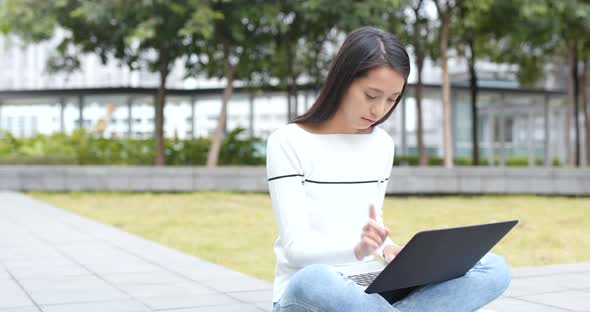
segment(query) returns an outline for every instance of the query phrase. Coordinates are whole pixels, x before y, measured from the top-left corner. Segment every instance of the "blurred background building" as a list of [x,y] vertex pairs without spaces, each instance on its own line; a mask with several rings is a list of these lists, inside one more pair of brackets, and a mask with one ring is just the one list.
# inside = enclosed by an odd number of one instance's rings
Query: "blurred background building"
[[[132,71],[126,66],[110,61],[104,66],[96,55],[84,55],[81,59],[81,69],[71,73],[47,73],[46,61],[62,35],[58,31],[54,39],[40,43],[23,45],[14,37],[0,36],[0,127],[18,137],[24,137],[61,131],[68,133],[79,127],[99,132],[107,137],[150,138],[154,131],[154,106],[158,75],[144,70]],[[566,72],[556,71],[540,81],[537,88],[531,90],[521,88],[514,76],[514,67],[486,62],[478,62],[480,94],[478,106],[480,154],[485,157],[528,156],[532,166],[537,158],[542,158],[547,165],[555,158],[565,163],[569,144],[563,140],[567,125],[564,86]],[[211,135],[216,127],[224,84],[224,80],[210,80],[197,77],[184,79],[186,73],[181,62],[177,61],[167,81],[169,90],[165,110],[164,136],[184,139]],[[287,101],[285,93],[271,90],[254,94],[241,87],[239,83],[229,103],[227,129],[238,127],[246,128],[249,134],[265,139],[271,132],[287,122]],[[450,75],[452,83],[453,129],[455,155],[461,157],[471,155],[470,109],[468,79],[464,60],[458,57],[450,59]],[[423,102],[424,142],[429,155],[442,155],[442,107],[440,97],[440,66],[427,60],[424,68],[425,92]],[[414,98],[415,72],[410,77],[411,85],[402,103],[387,122],[381,126],[396,139],[397,155],[417,155],[416,130],[416,112]],[[300,90],[297,111],[300,115],[312,105],[318,90]],[[586,148],[581,148],[584,161]],[[581,143],[585,142],[582,132]]]

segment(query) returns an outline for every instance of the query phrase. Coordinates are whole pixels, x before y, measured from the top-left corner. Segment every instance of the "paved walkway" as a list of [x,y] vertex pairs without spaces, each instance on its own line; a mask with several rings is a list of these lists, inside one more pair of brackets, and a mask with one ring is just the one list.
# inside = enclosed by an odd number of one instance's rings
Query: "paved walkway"
[[[121,311],[174,311],[178,312],[235,311],[270,311],[271,284],[199,259],[158,244],[76,215],[14,192],[0,192],[0,312],[10,312]],[[514,269],[512,285],[504,296],[487,307],[485,311],[590,311],[590,263],[572,264]]]

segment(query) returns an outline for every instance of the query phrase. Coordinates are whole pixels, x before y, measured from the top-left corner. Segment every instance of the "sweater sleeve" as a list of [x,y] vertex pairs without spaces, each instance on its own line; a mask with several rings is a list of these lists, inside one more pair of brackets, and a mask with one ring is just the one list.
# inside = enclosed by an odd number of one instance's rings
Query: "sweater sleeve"
[[275,132],[270,135],[267,142],[267,151],[266,162],[269,191],[277,225],[279,230],[279,238],[285,251],[285,257],[291,266],[300,267],[315,263],[336,264],[340,263],[357,262],[354,252],[354,246],[350,246],[335,237],[328,237],[319,233],[310,227],[309,214],[310,209],[321,209],[318,202],[307,196],[303,186],[304,177],[300,161],[294,148],[285,137],[286,133],[279,133]]
[[[383,223],[383,205],[388,184],[392,169],[395,152],[395,146],[393,141],[390,137],[388,143],[392,143],[389,148],[389,152],[385,163],[384,182],[380,184],[379,193],[377,197],[378,201],[376,204],[376,213],[378,222]],[[383,256],[383,249],[388,245],[397,245],[388,236],[378,249],[375,252],[378,254]],[[396,234],[395,228],[392,229],[392,234]],[[390,225],[385,224],[386,226]]]

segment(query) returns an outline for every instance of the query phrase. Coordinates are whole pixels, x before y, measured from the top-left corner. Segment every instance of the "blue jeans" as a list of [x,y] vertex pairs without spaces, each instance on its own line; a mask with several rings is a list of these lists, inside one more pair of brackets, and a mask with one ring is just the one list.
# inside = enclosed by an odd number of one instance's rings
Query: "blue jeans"
[[307,266],[300,270],[293,276],[279,301],[273,304],[273,312],[334,311],[474,311],[484,306],[497,298],[507,289],[510,282],[510,270],[502,257],[492,253],[488,253],[473,267],[464,276],[443,282],[429,284],[416,288],[405,297],[391,304],[379,294],[368,294],[359,286],[345,277],[331,266],[323,264],[315,264]]

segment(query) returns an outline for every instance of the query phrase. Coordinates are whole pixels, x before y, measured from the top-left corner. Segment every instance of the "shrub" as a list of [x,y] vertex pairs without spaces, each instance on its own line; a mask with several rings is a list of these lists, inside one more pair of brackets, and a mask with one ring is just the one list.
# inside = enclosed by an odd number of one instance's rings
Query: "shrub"
[[[40,134],[29,138],[15,138],[8,132],[0,132],[0,164],[69,164],[92,165],[153,165],[155,143],[152,139],[131,139],[127,138],[111,139],[97,137],[83,129],[77,129],[69,137],[63,133],[55,133],[49,136]],[[253,137],[246,137],[244,128],[237,128],[227,134],[222,143],[219,160],[219,165],[265,165],[265,156],[260,151],[259,145],[263,144],[261,139]],[[206,165],[211,139],[199,137],[191,140],[165,139],[165,153],[167,165]]]

